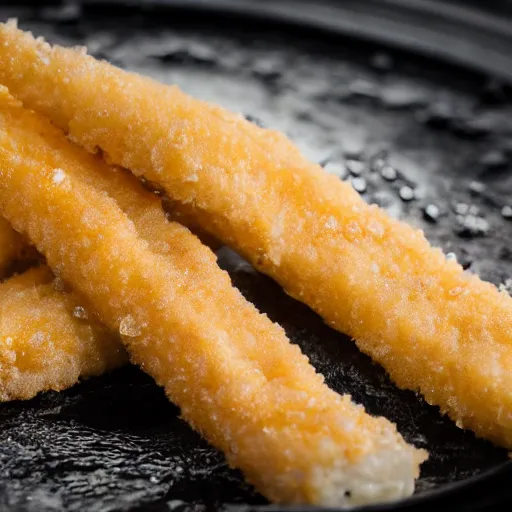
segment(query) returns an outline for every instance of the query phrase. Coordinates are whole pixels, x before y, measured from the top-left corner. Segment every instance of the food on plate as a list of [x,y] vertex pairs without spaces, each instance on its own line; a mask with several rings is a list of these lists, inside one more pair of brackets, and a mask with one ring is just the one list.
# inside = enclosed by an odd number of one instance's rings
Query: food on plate
[[119,341],[88,313],[77,296],[65,290],[45,265],[12,277],[0,284],[0,401],[31,399],[40,391],[53,390],[59,391],[71,387],[80,379],[102,374],[127,362],[127,355]]
[[94,59],[81,50],[54,47],[9,23],[0,27],[0,79],[28,106],[44,114],[90,152],[101,150],[107,159],[159,185],[186,210],[186,216],[217,239],[235,249],[260,270],[274,278],[292,296],[314,308],[329,325],[352,336],[360,349],[384,366],[398,386],[421,392],[429,403],[437,405],[459,425],[506,447],[512,448],[512,376],[508,370],[512,364],[512,299],[476,276],[465,273],[461,267],[430,246],[421,232],[390,218],[381,208],[367,205],[352,187],[306,160],[289,140],[275,132],[263,129],[219,107],[191,98],[175,87],[169,87]]
[[[53,271],[87,302],[87,308],[121,338],[132,360],[164,387],[169,398],[181,408],[182,416],[213,445],[224,451],[230,464],[243,470],[247,479],[272,501],[288,503],[308,503],[344,506],[390,500],[411,494],[425,453],[407,444],[388,420],[371,416],[347,397],[330,390],[297,346],[291,344],[282,329],[256,310],[231,284],[229,276],[218,267],[214,254],[183,226],[167,222],[162,211],[144,206],[132,189],[120,186],[128,174],[111,168],[67,141],[63,134],[42,117],[22,108],[3,87],[0,94],[0,213],[44,255]],[[112,188],[97,184],[97,174],[114,175]]]

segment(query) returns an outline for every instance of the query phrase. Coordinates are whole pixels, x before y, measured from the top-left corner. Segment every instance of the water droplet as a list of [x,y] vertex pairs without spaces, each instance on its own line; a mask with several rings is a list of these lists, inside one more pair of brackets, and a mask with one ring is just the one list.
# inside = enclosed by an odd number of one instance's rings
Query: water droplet
[[469,140],[479,139],[488,135],[494,128],[495,121],[492,120],[492,117],[487,116],[479,116],[472,114],[468,115],[462,116],[454,120],[451,127],[453,132],[454,133],[461,138]]
[[411,187],[407,186],[402,186],[399,191],[399,195],[402,200],[405,201],[410,201],[414,199],[414,191]]
[[367,183],[365,179],[361,177],[356,177],[352,178],[351,183],[353,187],[356,191],[360,193],[364,193],[366,191],[367,187]]
[[454,252],[450,252],[446,254],[446,260],[450,261],[454,261],[457,262],[457,256]]
[[88,313],[84,307],[80,306],[76,306],[73,310],[73,316],[76,318],[84,320],[88,319]]
[[487,234],[490,229],[490,226],[488,221],[482,217],[477,216],[475,215],[469,214],[467,215],[458,215],[457,218],[458,225],[457,234],[462,237],[470,237],[483,236]]
[[122,336],[131,337],[135,337],[140,336],[142,332],[140,327],[135,320],[131,315],[127,315],[121,320],[120,324],[119,331]]
[[356,96],[367,98],[378,98],[379,94],[378,87],[373,83],[366,80],[360,79],[356,79],[350,83],[349,87],[349,91],[351,95]]
[[485,191],[486,187],[486,185],[485,184],[478,181],[471,181],[469,185],[469,189],[472,193],[476,194],[480,194]]
[[269,57],[265,57],[257,61],[253,64],[253,73],[260,78],[266,81],[275,81],[279,79],[282,75],[283,69],[283,63],[280,58]]
[[379,158],[375,158],[372,160],[370,168],[372,172],[380,172],[382,169],[386,164],[386,160],[382,158],[378,157]]
[[432,222],[437,222],[440,216],[440,211],[437,205],[433,204],[428,204],[424,209],[424,217],[428,220]]
[[361,135],[356,132],[352,133],[348,133],[344,134],[342,141],[341,148],[342,153],[346,159],[361,160],[363,156],[365,147],[365,139],[360,136]]
[[365,168],[365,164],[363,162],[356,160],[347,160],[345,163],[347,169],[349,173],[353,176],[360,176],[363,172]]
[[171,511],[175,510],[179,508],[184,508],[188,504],[182,500],[174,499],[166,502],[166,507]]
[[347,169],[344,164],[341,163],[341,162],[331,161],[324,165],[324,170],[330,174],[337,176],[341,179],[343,179],[347,177],[348,173]]
[[482,157],[479,161],[480,165],[489,170],[499,169],[505,167],[508,163],[507,157],[503,151],[497,150],[491,150],[482,156]]
[[396,169],[390,165],[389,164],[385,164],[385,165],[381,167],[380,172],[381,175],[385,180],[390,181],[394,181],[396,180],[398,175]]
[[376,274],[379,273],[380,269],[378,265],[376,263],[372,263],[371,266],[371,271]]
[[54,172],[53,177],[53,182],[56,184],[60,184],[65,180],[66,176],[65,172],[61,169],[60,168],[56,168],[53,172]]
[[451,104],[443,101],[431,105],[425,109],[417,112],[416,116],[418,121],[434,128],[444,128],[448,127],[455,117],[454,109]]
[[354,160],[359,161],[363,159],[364,153],[364,144],[357,141],[353,141],[349,143],[347,140],[344,145],[342,152],[344,157],[349,160]]
[[385,208],[389,206],[394,202],[392,196],[386,191],[382,190],[374,193],[371,199],[372,203],[373,203],[383,208]]
[[383,88],[381,99],[383,105],[389,109],[403,109],[421,106],[426,104],[426,97],[418,90],[416,86],[411,86],[410,84],[398,82],[398,83],[390,84]]
[[469,208],[468,213],[471,215],[478,215],[480,212],[480,208],[476,205],[469,205]]
[[469,212],[469,205],[465,203],[456,203],[454,206],[454,211],[459,215],[467,215]]
[[503,217],[504,218],[508,220],[512,220],[512,207],[508,205],[505,205],[501,210],[501,214]]

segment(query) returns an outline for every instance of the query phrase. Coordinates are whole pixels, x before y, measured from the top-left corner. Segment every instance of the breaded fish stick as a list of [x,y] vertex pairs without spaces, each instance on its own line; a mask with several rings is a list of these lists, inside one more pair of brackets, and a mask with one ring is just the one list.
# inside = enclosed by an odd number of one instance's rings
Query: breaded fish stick
[[21,236],[13,230],[11,226],[5,220],[0,218],[0,279],[4,277],[6,273],[11,266],[20,256],[25,246],[25,244]]
[[458,264],[446,261],[440,250],[431,248],[421,232],[392,219],[376,206],[368,206],[349,185],[306,160],[286,137],[260,128],[218,107],[191,98],[180,91],[98,61],[80,51],[53,46],[20,31],[11,23],[0,28],[0,78],[25,104],[49,116],[77,142],[94,153],[100,147],[110,161],[131,169],[137,175],[162,185],[172,198],[187,207],[196,223],[247,258],[255,267],[277,280],[289,294],[311,306],[331,326],[354,337],[358,347],[384,366],[398,386],[420,391],[430,404],[436,404],[461,426],[510,449],[512,443],[512,300],[475,276],[465,274]]
[[118,340],[95,320],[89,317],[80,300],[72,293],[57,289],[54,284],[54,277],[47,267],[31,269],[0,284],[0,401],[30,399],[41,391],[54,390],[58,391],[71,387],[80,379],[102,374],[127,362],[126,352]]
[[[22,109],[2,88],[0,104],[0,213],[44,254],[52,270],[90,303],[105,324],[119,332],[132,360],[153,377],[181,409],[183,417],[211,443],[224,451],[231,465],[242,469],[247,477],[264,495],[276,502],[348,505],[389,500],[410,494],[424,453],[406,444],[389,420],[368,416],[360,406],[330,390],[297,347],[289,343],[282,329],[256,310],[231,284],[228,274],[218,268],[213,253],[185,228],[175,223],[163,224],[154,212],[148,212],[147,229],[132,221],[113,198],[95,186],[91,177],[99,163],[58,135],[46,120]],[[155,235],[154,242],[149,243],[147,237]]]
[[[128,356],[118,336],[112,336],[98,321],[91,319],[76,294],[57,289],[53,286],[54,276],[45,265],[0,283],[0,401],[25,400],[32,398],[40,392],[51,390],[59,391],[71,387],[81,379],[97,376],[128,363]],[[159,199],[143,189],[136,178],[124,171],[113,168],[106,171],[103,162],[97,166],[91,165],[91,156],[75,150],[65,152],[71,146],[67,144],[56,151],[63,152],[64,162],[73,159],[80,165],[80,157],[85,157],[84,166],[90,171],[83,174],[95,187],[112,195],[138,226],[143,237],[157,249],[167,246],[165,241],[168,223],[164,220]],[[23,238],[4,220],[0,219],[0,268],[11,268],[15,260],[36,253]],[[54,140],[56,149],[61,145],[62,133],[55,129],[47,133],[47,139]],[[56,163],[60,161],[56,152]]]

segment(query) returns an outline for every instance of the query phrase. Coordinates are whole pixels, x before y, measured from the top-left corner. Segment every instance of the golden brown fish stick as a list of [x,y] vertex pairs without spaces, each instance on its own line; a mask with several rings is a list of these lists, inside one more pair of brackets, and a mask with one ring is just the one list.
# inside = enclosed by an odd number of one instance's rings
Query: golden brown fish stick
[[[40,392],[51,390],[59,391],[71,387],[81,379],[96,376],[128,363],[128,356],[118,336],[113,336],[94,319],[89,319],[88,312],[76,294],[57,289],[53,285],[53,275],[47,267],[43,266],[10,279],[0,285],[0,401],[31,399]],[[169,236],[159,199],[143,189],[137,179],[125,171],[113,168],[105,170],[105,164],[99,160],[97,166],[91,165],[92,157],[68,144],[62,145],[62,132],[53,128],[46,132],[47,141],[51,141],[55,151],[54,159],[57,165],[71,161],[89,170],[82,174],[87,181],[117,199],[119,204],[138,227],[140,233],[155,250],[168,251]],[[0,262],[5,262],[4,268],[11,268],[14,261],[30,253],[35,253],[19,234],[4,220],[0,218]]]
[[31,399],[40,391],[54,390],[58,391],[71,387],[80,379],[102,374],[127,362],[127,355],[119,340],[92,318],[88,317],[80,299],[75,294],[59,289],[50,270],[44,266],[29,270],[0,284],[0,401]]
[[250,260],[257,268],[275,278],[289,294],[311,306],[331,326],[352,336],[360,348],[382,364],[399,386],[420,391],[430,403],[439,405],[457,424],[508,448],[512,448],[512,299],[474,276],[465,274],[458,264],[446,261],[441,251],[431,248],[421,232],[392,219],[376,206],[368,206],[349,185],[325,173],[320,167],[307,161],[284,136],[259,128],[221,108],[191,98],[180,91],[98,61],[80,51],[53,46],[20,31],[12,24],[0,27],[0,78],[23,103],[47,115],[89,151],[103,150],[111,161],[163,186],[172,198],[184,204],[197,224]]
[[[389,421],[367,415],[363,408],[330,390],[297,347],[289,343],[282,329],[262,315],[232,286],[228,275],[217,267],[213,253],[185,228],[174,223],[164,224],[155,212],[150,211],[144,228],[129,218],[108,194],[96,187],[92,178],[99,164],[64,139],[42,118],[22,109],[2,88],[0,98],[0,213],[44,254],[52,270],[92,305],[101,320],[113,330],[119,332],[132,360],[164,386],[169,398],[181,408],[183,417],[211,443],[224,451],[231,465],[242,469],[248,479],[269,499],[280,502],[348,505],[388,500],[410,494],[424,453],[406,444]],[[116,201],[127,205],[132,194],[126,192],[125,199],[117,195]],[[139,205],[134,203],[133,210],[139,213]]]

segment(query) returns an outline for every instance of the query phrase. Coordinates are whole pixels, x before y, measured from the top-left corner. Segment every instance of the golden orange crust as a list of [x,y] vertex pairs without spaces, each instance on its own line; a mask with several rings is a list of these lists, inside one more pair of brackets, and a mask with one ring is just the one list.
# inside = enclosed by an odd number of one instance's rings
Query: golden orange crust
[[220,108],[189,97],[175,87],[168,87],[95,60],[82,52],[50,45],[16,29],[12,24],[0,28],[0,79],[27,105],[47,115],[89,151],[101,148],[111,161],[163,186],[170,195],[192,212],[193,221],[220,240],[233,247],[257,267],[277,280],[291,295],[311,306],[329,325],[354,337],[359,347],[384,366],[398,386],[420,391],[430,403],[439,405],[457,424],[508,448],[512,447],[512,390],[511,373],[512,300],[478,278],[465,274],[455,262],[447,262],[440,250],[431,248],[422,233],[389,218],[381,209],[366,205],[352,187],[307,161],[283,135],[261,129]]
[[0,401],[31,399],[40,391],[54,390],[58,391],[71,387],[80,379],[98,375],[124,364],[127,360],[126,352],[118,341],[97,322],[87,316],[87,310],[83,308],[82,303],[74,294],[55,287],[53,275],[47,267],[40,267],[11,278],[0,284]]
[[[71,144],[42,118],[21,108],[2,88],[0,92],[0,118],[3,128],[0,132],[0,212],[44,254],[52,270],[93,306],[100,319],[114,331],[119,332],[132,360],[164,386],[169,398],[181,408],[183,417],[215,446],[223,450],[231,464],[242,469],[250,482],[272,501],[295,503],[356,503],[391,499],[410,494],[424,453],[406,444],[389,421],[367,415],[362,407],[328,389],[297,346],[290,344],[283,330],[258,312],[231,284],[229,276],[218,268],[214,254],[183,226],[166,222],[162,211],[143,205],[135,191],[129,191],[128,175],[121,171],[116,172]],[[112,176],[108,190],[98,179],[98,173]]]
[[[117,336],[112,336],[93,319],[88,317],[88,309],[79,304],[86,304],[70,291],[58,290],[52,286],[53,276],[47,267],[43,266],[11,278],[0,286],[0,362],[0,401],[31,399],[41,391],[67,389],[82,379],[98,375],[123,365],[128,361],[126,352]],[[53,148],[55,165],[75,165],[90,184],[114,197],[134,223],[138,226],[139,232],[155,250],[167,255],[173,242],[158,198],[141,187],[140,183],[129,173],[120,169],[109,168],[102,162],[68,144],[62,144],[63,135],[61,131],[44,123],[38,127]],[[4,261],[7,268],[29,251],[29,245],[6,221],[0,218],[0,262]],[[74,308],[82,309],[87,318],[73,316]]]

